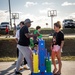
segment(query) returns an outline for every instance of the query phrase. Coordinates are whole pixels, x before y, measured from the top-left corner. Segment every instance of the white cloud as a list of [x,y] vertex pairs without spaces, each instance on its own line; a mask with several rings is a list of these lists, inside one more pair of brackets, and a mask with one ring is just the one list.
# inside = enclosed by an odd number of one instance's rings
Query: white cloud
[[65,13],[68,15],[61,17],[60,15],[60,17],[62,20],[67,19],[71,19],[75,20],[75,12],[73,13],[69,13],[71,14]]
[[74,19],[75,21],[75,13],[71,13],[69,16],[69,18]]
[[66,1],[66,2],[63,3],[62,6],[70,6],[75,5],[75,3],[70,3]]
[[[5,10],[0,10],[0,23],[3,22],[9,22],[9,11]],[[19,11],[14,11],[11,13],[19,13],[19,16],[22,15],[23,13]],[[16,24],[17,24],[21,21],[20,18],[20,16],[19,19],[16,19]],[[13,25],[13,21],[12,19],[12,23]]]
[[9,20],[9,12],[6,10],[0,10],[0,22],[7,21]]
[[55,3],[43,2],[42,5],[51,5]]
[[45,10],[40,10],[38,11],[42,14],[47,14],[47,11]]
[[22,14],[22,12],[18,11],[14,11],[11,13],[17,13]]
[[[20,15],[20,19],[17,21],[19,22],[24,20],[28,18],[32,20],[33,22],[31,27],[37,28],[35,27],[38,25],[42,27],[42,28],[47,27],[46,24],[47,23],[51,20],[46,16],[39,15],[39,16],[31,14],[26,14],[22,13],[24,14]],[[49,27],[50,27],[50,26],[49,25]]]
[[45,8],[47,9],[43,9],[39,10],[39,13],[42,14],[47,14],[48,10],[53,10],[50,8]]
[[[52,10],[56,10],[55,9],[47,8],[45,9],[43,9],[39,10],[39,13],[43,15],[48,15],[48,11]],[[61,12],[59,11],[57,11],[57,14]]]
[[28,7],[32,6],[37,5],[37,2],[26,2],[25,6]]
[[[19,14],[20,12],[19,19],[16,20],[16,25],[21,21],[23,21],[28,18],[30,18],[33,22],[31,27],[35,27],[34,28],[38,25],[42,27],[42,28],[51,27],[51,21],[50,17],[47,16],[47,14],[45,15],[40,14],[39,16],[28,13],[28,14],[17,11]],[[9,21],[9,12],[5,12],[5,10],[0,10],[0,22],[7,21]],[[56,19],[58,18],[54,18],[54,22],[55,22],[59,19],[60,21],[60,18]],[[46,26],[46,24],[47,23],[50,25]],[[12,23],[13,25],[13,21],[12,19]],[[48,7],[47,9],[49,9]]]
[[[51,18],[46,15],[48,14],[44,15],[39,15],[39,16],[28,13],[28,14],[23,13],[23,14],[20,15],[20,19],[17,21],[16,22],[20,23],[18,22],[23,21],[28,18],[32,20],[33,22],[31,26],[31,27],[36,28],[37,25],[41,26],[42,28],[46,28],[46,27],[50,28],[51,26]],[[57,21],[61,21],[62,22],[64,18],[62,16],[62,18],[59,16],[57,16],[53,18],[53,23],[55,23]],[[46,23],[48,23],[48,26],[46,26]]]

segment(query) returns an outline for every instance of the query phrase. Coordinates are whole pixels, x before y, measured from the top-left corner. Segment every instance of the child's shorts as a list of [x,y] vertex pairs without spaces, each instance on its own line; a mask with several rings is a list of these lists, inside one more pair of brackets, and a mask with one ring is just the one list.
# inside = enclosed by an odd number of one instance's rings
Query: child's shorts
[[8,32],[5,33],[8,34]]
[[58,45],[54,45],[52,50],[56,52],[58,52],[60,50],[60,46]]

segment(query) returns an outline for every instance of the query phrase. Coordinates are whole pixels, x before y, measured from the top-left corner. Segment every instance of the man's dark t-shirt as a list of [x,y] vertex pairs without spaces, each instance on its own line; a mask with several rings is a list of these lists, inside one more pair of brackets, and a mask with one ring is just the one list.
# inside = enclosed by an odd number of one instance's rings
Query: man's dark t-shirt
[[24,35],[27,33],[29,33],[28,27],[27,26],[23,26],[20,30],[20,38],[18,44],[22,46],[29,46],[30,44],[30,38],[28,38]]
[[56,45],[59,45],[60,46],[62,41],[64,41],[64,35],[62,31],[57,32],[59,33],[55,32],[53,36],[54,37],[55,35],[56,39]]

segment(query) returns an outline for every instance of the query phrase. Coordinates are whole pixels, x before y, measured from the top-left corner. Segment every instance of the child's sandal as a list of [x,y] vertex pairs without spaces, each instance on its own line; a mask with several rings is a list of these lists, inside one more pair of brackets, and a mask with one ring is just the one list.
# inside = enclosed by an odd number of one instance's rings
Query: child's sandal
[[57,69],[54,69],[53,72],[54,75],[56,74]]
[[57,75],[61,75],[61,73],[59,71],[55,74]]

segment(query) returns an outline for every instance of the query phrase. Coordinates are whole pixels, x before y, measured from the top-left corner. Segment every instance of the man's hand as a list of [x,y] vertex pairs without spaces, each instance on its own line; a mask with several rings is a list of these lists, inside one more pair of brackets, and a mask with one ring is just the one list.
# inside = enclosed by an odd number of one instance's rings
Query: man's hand
[[34,36],[39,36],[38,32],[37,34],[34,34]]
[[24,35],[28,38],[36,36],[39,36],[39,34],[31,34],[27,33]]

